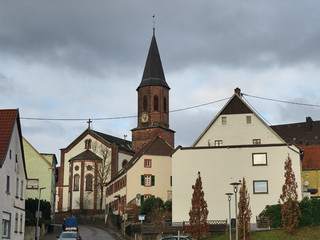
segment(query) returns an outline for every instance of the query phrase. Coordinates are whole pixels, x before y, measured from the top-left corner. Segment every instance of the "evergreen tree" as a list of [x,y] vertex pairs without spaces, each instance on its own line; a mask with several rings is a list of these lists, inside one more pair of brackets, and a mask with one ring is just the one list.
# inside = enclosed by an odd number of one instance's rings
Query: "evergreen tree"
[[192,208],[189,213],[190,219],[189,218],[190,226],[190,233],[193,238],[197,240],[198,240],[208,235],[209,230],[209,226],[207,223],[207,219],[208,213],[206,200],[205,202],[204,197],[204,193],[202,189],[202,183],[201,179],[200,172],[198,172],[198,178],[196,179],[196,183],[192,187],[193,191],[192,200]]
[[279,201],[282,207],[281,209],[283,229],[289,232],[290,233],[296,228],[299,226],[299,219],[301,216],[301,212],[299,207],[297,191],[297,187],[298,187],[297,183],[295,179],[295,175],[292,169],[292,161],[289,155],[288,154],[287,161],[286,159],[284,170],[285,168],[285,182],[282,188],[282,193],[280,196],[282,203]]
[[252,215],[250,205],[250,198],[246,185],[245,177],[243,179],[242,185],[239,192],[240,196],[238,207],[239,212],[238,215],[238,235],[241,239],[245,239],[246,233],[248,233],[250,229],[249,230],[251,215]]

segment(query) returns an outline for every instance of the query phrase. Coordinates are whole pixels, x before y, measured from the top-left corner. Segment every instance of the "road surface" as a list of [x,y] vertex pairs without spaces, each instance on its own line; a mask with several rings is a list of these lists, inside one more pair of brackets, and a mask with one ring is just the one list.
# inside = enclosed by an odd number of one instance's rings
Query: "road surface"
[[[83,240],[121,240],[121,237],[117,236],[121,234],[117,234],[113,231],[100,227],[85,225],[79,225],[79,233],[80,233]],[[56,225],[53,233],[47,233],[45,236],[41,237],[41,240],[57,240],[57,236],[61,235],[62,230],[61,225]]]

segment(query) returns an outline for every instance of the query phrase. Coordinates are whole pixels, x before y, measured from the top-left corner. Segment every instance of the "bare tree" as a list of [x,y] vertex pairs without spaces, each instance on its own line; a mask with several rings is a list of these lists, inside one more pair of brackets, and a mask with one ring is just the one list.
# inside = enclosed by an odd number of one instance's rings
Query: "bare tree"
[[92,144],[92,150],[97,154],[101,156],[102,160],[102,162],[94,165],[93,169],[97,175],[97,181],[95,184],[99,190],[100,194],[99,208],[102,209],[104,193],[104,190],[107,183],[110,179],[109,180],[111,173],[111,161],[109,158],[111,154],[111,153],[108,147],[96,141],[95,140]]
[[299,226],[299,217],[301,217],[301,212],[299,207],[297,191],[298,186],[296,181],[295,179],[295,175],[292,169],[292,161],[290,157],[290,155],[289,154],[284,165],[285,172],[284,177],[285,175],[285,182],[282,188],[282,193],[280,196],[282,203],[279,201],[282,207],[281,211],[282,215],[283,229],[289,232],[290,233],[296,228]]
[[246,184],[245,178],[243,178],[242,185],[239,191],[240,197],[238,205],[238,211],[239,209],[238,218],[238,234],[240,238],[245,239],[246,235],[246,233],[248,233],[250,229],[249,228],[251,216],[252,215],[250,205],[250,197],[247,189]]
[[192,197],[192,208],[189,213],[190,219],[189,218],[190,226],[190,232],[191,236],[197,240],[198,240],[208,235],[209,227],[207,223],[207,219],[208,213],[206,200],[205,202],[204,197],[204,193],[202,189],[202,183],[201,179],[200,172],[198,172],[198,178],[196,179],[196,183],[191,187],[194,191]]

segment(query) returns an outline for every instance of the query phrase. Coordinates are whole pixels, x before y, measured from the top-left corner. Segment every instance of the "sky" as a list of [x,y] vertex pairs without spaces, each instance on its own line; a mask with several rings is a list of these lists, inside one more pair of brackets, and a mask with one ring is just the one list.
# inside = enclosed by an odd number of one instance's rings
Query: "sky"
[[[128,117],[137,115],[137,88],[141,80],[154,26],[158,46],[167,83],[170,87],[170,110],[189,109],[170,113],[170,128],[175,131],[175,146],[191,146],[197,138],[221,109],[234,92],[235,88],[240,87],[246,101],[271,125],[304,122],[307,116],[320,121],[320,1],[276,0],[261,1],[257,0],[160,0],[125,0],[119,1],[101,0],[9,1],[1,1],[0,18],[0,109],[19,108],[23,136],[41,153],[55,153],[60,163],[60,149],[65,148],[88,127],[87,119]],[[105,120],[92,120],[92,129],[121,138],[131,139],[131,130],[137,126],[137,117]],[[266,100],[261,98],[308,104],[302,105]],[[32,120],[24,118],[70,119],[66,121],[58,120]],[[200,107],[190,107],[211,103]]]

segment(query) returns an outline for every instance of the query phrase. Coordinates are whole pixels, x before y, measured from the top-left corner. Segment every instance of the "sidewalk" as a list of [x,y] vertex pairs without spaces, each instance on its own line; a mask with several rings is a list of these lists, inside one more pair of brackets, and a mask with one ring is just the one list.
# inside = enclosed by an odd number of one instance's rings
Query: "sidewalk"
[[61,234],[62,230],[62,225],[60,224],[55,224],[54,227],[54,231],[51,233],[47,233],[39,239],[42,240],[57,240],[57,236],[59,236]]

